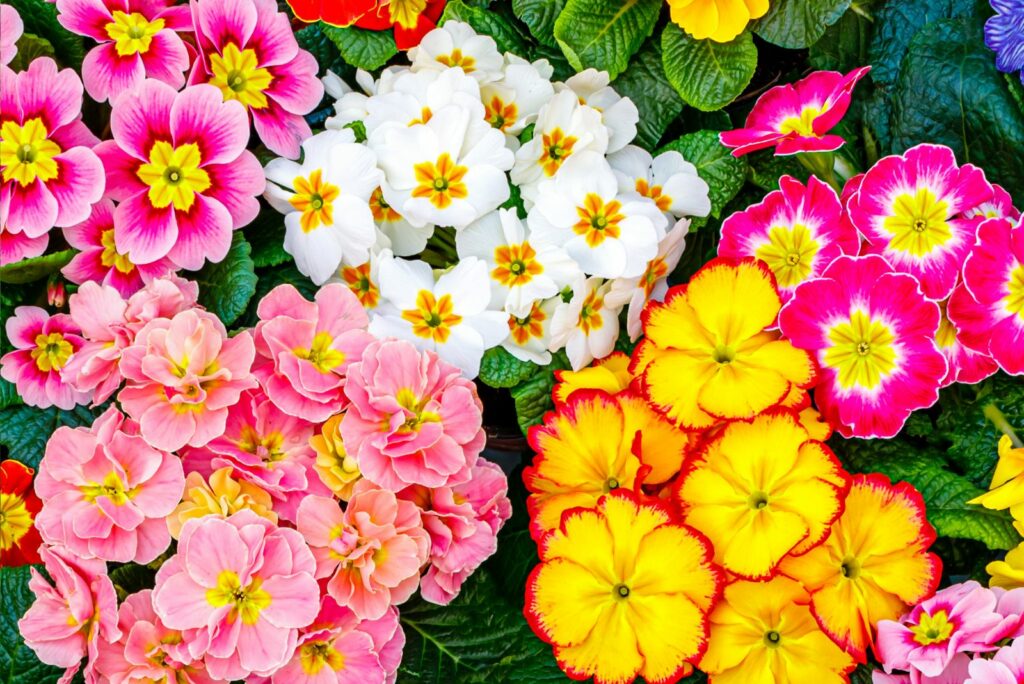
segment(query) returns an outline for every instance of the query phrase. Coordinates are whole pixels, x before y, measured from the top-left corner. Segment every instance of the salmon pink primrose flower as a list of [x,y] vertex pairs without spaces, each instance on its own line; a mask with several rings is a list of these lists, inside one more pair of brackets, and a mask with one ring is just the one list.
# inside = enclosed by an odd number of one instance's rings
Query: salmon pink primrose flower
[[733,149],[732,154],[737,157],[762,149],[774,147],[776,155],[790,155],[803,152],[824,152],[837,150],[845,143],[843,137],[828,133],[844,116],[850,104],[852,92],[858,81],[871,69],[866,65],[846,74],[830,71],[817,71],[795,83],[773,87],[758,99],[746,120],[744,128],[719,133],[722,145]]
[[275,524],[278,522],[278,515],[272,511],[273,500],[269,494],[258,487],[246,481],[234,478],[232,467],[225,467],[215,471],[206,479],[198,471],[190,471],[186,477],[185,492],[181,502],[166,519],[168,528],[173,538],[178,539],[185,522],[191,519],[212,515],[222,518],[226,518],[240,510],[247,509]]
[[6,319],[5,326],[8,339],[15,349],[0,358],[0,377],[16,385],[18,394],[27,405],[42,408],[54,406],[67,411],[77,404],[87,404],[91,397],[91,391],[81,391],[72,383],[63,378],[62,371],[76,351],[82,348],[84,341],[80,335],[81,330],[67,314],[50,315],[41,307],[23,306],[14,308],[14,315]]
[[13,459],[0,461],[0,567],[9,567],[40,563],[39,548],[42,542],[34,522],[43,504],[33,490],[32,481],[34,470]]
[[0,66],[6,66],[12,61],[17,52],[17,42],[23,33],[24,27],[23,21],[15,8],[9,5],[0,5]]
[[841,256],[816,279],[802,283],[779,315],[779,327],[795,347],[811,352],[821,368],[822,380],[815,391],[816,404],[828,421],[846,437],[891,437],[898,433],[912,411],[931,406],[937,399],[940,382],[947,372],[947,361],[936,345],[940,314],[938,305],[925,298],[915,277],[895,271],[881,256],[873,255],[861,257]]

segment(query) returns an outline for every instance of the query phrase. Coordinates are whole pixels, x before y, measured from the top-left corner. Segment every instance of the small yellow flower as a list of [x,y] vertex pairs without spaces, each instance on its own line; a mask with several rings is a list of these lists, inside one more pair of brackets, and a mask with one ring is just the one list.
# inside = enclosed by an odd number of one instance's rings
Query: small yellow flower
[[986,565],[986,571],[990,576],[989,586],[1010,589],[1024,587],[1024,542],[1007,552],[1004,560],[994,561]]
[[317,455],[314,467],[322,482],[344,501],[350,500],[355,484],[362,478],[356,459],[347,453],[339,429],[344,413],[333,416],[324,423],[319,434],[310,438],[310,445],[315,451]]
[[612,354],[579,371],[561,370],[554,372],[557,382],[553,391],[553,398],[557,404],[564,404],[572,393],[581,389],[598,389],[614,395],[628,388],[633,378],[629,371],[630,357],[622,352],[613,352]]
[[967,502],[971,504],[978,504],[993,510],[1002,510],[1009,509],[1012,516],[1018,520],[1024,520],[1024,448],[1014,448],[1010,437],[1003,434],[998,443],[998,461],[990,485],[990,491]]
[[763,16],[769,8],[769,0],[668,0],[671,20],[698,40],[709,38],[717,42],[729,42],[743,32],[750,20]]
[[177,539],[185,522],[191,519],[210,515],[225,518],[240,510],[247,509],[272,522],[277,523],[278,517],[272,510],[272,499],[269,493],[251,483],[231,478],[232,468],[226,467],[211,473],[208,483],[198,472],[190,472],[186,479],[185,494],[183,500],[167,518],[167,526],[173,538]]

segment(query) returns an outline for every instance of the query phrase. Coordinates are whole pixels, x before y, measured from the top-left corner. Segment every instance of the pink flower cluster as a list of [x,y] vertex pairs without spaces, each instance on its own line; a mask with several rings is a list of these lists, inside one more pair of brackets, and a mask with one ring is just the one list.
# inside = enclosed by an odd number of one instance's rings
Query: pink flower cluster
[[897,621],[883,620],[878,623],[877,653],[885,671],[873,673],[874,684],[908,684],[927,681],[932,684],[1014,684],[1024,679],[1024,588],[1008,591],[998,588],[985,588],[973,580],[945,588],[917,606]]
[[[458,594],[464,581],[496,548],[498,532],[512,513],[503,472],[478,456],[485,442],[476,387],[446,362],[403,341],[374,339],[355,294],[340,284],[324,286],[310,302],[289,285],[275,288],[259,303],[256,329],[228,334],[218,319],[198,305],[196,285],[171,274],[154,278],[127,298],[112,285],[88,281],[69,300],[70,314],[49,316],[41,309],[22,307],[8,322],[9,337],[19,349],[3,358],[3,370],[24,396],[67,403],[116,400],[90,427],[59,427],[50,438],[34,485],[43,507],[35,520],[44,543],[42,557],[53,583],[36,574],[31,585],[38,599],[20,624],[26,642],[44,662],[67,668],[65,682],[82,667],[86,683],[147,681],[217,684],[241,679],[261,683],[394,682],[404,643],[396,609],[419,589],[424,600],[446,605]],[[153,586],[117,602],[107,562],[159,566]]]

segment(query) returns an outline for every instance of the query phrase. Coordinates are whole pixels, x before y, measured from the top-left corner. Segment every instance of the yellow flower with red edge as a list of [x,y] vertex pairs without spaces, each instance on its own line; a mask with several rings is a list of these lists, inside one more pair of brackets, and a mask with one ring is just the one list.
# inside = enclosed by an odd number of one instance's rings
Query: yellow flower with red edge
[[707,647],[708,614],[718,597],[723,576],[710,560],[710,545],[701,534],[673,520],[668,508],[660,502],[644,501],[622,489],[601,498],[595,508],[567,510],[558,528],[545,536],[540,543],[541,563],[532,571],[527,584],[524,614],[536,633],[554,647],[554,654],[560,665],[573,680],[593,677],[596,684],[626,683],[639,676],[652,683],[674,681],[687,672]]
[[578,371],[564,370],[556,370],[554,374],[557,382],[554,387],[552,396],[556,405],[565,404],[571,394],[580,389],[598,389],[614,395],[627,389],[634,378],[629,370],[630,357],[621,351],[617,351]]

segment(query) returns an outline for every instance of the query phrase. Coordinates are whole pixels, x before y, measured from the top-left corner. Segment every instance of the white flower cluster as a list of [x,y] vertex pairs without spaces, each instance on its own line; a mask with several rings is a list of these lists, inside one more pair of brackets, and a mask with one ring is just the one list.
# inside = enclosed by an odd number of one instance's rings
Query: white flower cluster
[[[285,248],[295,259],[298,269],[318,284],[337,279],[348,284],[371,314],[371,333],[405,339],[436,353],[474,378],[485,350],[500,345],[518,358],[545,365],[563,347],[576,370],[611,352],[619,333],[619,312],[628,305],[628,332],[634,340],[640,333],[640,313],[647,300],[665,295],[666,277],[681,258],[690,217],[709,213],[708,186],[677,151],[654,157],[632,144],[639,116],[635,104],[615,92],[606,73],[589,69],[563,82],[551,82],[552,68],[545,59],[531,63],[507,53],[501,56],[492,37],[478,35],[465,23],[448,22],[409,51],[410,67],[387,67],[376,81],[365,71],[356,75],[363,92],[353,91],[332,73],[325,79],[326,91],[338,100],[324,131],[304,142],[302,163],[277,158],[266,166],[268,201],[285,215]],[[440,274],[418,258],[430,242],[457,264]],[[514,185],[527,216],[507,207]]]

